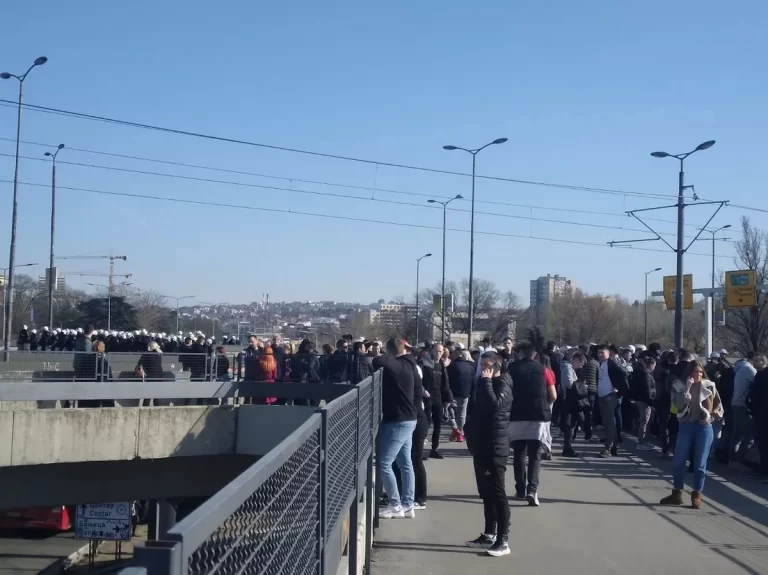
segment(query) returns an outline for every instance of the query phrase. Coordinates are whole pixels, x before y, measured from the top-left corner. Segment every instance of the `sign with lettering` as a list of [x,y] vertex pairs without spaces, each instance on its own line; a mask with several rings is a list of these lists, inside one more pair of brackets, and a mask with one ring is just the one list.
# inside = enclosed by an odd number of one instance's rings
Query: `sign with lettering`
[[[663,281],[663,290],[666,308],[669,310],[675,310],[675,300],[677,280],[676,276],[664,276]],[[686,274],[683,279],[683,309],[693,309],[692,274]]]
[[130,541],[132,529],[131,511],[132,507],[131,502],[117,502],[115,503],[85,504],[77,506],[75,529],[75,539]]
[[730,308],[753,307],[757,305],[756,297],[755,270],[727,271],[725,277],[725,285],[726,307]]

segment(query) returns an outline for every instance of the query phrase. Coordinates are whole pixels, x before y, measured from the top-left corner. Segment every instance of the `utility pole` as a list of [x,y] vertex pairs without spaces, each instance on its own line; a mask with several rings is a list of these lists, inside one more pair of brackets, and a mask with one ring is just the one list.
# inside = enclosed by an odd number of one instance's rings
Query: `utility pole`
[[[628,211],[626,213],[637,220],[656,237],[608,242],[610,246],[640,242],[662,240],[676,255],[675,315],[674,320],[674,346],[679,349],[683,343],[684,275],[684,254],[699,237],[703,230],[700,230],[686,248],[685,244],[684,227],[684,216],[686,206],[684,192],[690,186],[685,186],[684,177],[684,160],[695,152],[709,149],[715,144],[715,140],[711,140],[702,143],[693,150],[682,154],[670,154],[666,152],[652,152],[651,156],[657,158],[671,157],[680,160],[677,203],[672,205]],[[677,208],[677,238],[676,247],[673,246],[639,217],[638,213],[655,210],[673,208]],[[727,205],[728,201],[709,201],[705,202],[698,202],[694,205],[710,205],[717,204],[717,208],[705,225],[704,230],[708,226],[723,206]],[[698,197],[694,194],[693,200],[697,201]]]
[[45,152],[45,156],[51,158],[52,162],[51,208],[50,241],[48,295],[48,324],[53,330],[54,322],[54,292],[56,288],[57,274],[55,273],[54,254],[55,228],[56,198],[56,160],[58,153],[66,146],[63,144],[59,144],[55,152]]
[[643,342],[647,347],[648,343],[648,278],[649,274],[662,270],[663,269],[659,267],[649,271],[645,272],[645,288],[644,311],[644,338]]
[[445,295],[446,263],[446,225],[447,221],[446,216],[446,209],[448,204],[455,200],[463,199],[463,195],[457,194],[456,196],[444,202],[430,199],[427,203],[435,203],[440,204],[443,208],[442,248],[442,270],[441,293],[441,329],[442,335],[441,340],[443,344],[448,340],[446,328],[446,308]]
[[[416,277],[416,322],[415,341],[415,345],[418,346],[419,338],[419,321],[420,317],[419,300],[419,279],[420,261],[425,258],[431,257],[432,253],[428,253],[416,259],[417,268]],[[407,325],[407,316],[408,318],[407,309],[407,305],[405,306],[406,312],[406,327]]]

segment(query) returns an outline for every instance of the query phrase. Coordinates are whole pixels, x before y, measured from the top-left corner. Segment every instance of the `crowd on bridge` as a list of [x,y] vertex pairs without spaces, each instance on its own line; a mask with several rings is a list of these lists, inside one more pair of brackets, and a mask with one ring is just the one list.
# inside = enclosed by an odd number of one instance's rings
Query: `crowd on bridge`
[[69,351],[77,351],[77,341],[84,338],[85,330],[92,334],[92,339],[104,342],[106,352],[143,353],[151,342],[156,342],[164,353],[189,353],[189,347],[196,343],[203,343],[211,353],[215,345],[240,345],[240,338],[235,336],[207,337],[200,331],[176,334],[149,332],[145,329],[126,331],[88,329],[88,326],[75,328],[60,328],[50,329],[46,325],[39,331],[24,325],[17,336],[17,349],[23,351]]
[[[466,543],[496,557],[509,554],[508,534],[511,514],[504,481],[509,457],[513,463],[516,497],[537,508],[542,459],[552,458],[553,430],[562,433],[562,458],[580,457],[573,446],[579,432],[585,442],[602,443],[601,458],[619,458],[626,430],[636,433],[638,451],[652,451],[651,435],[657,435],[661,457],[673,459],[673,492],[659,502],[663,505],[682,505],[685,473],[694,473],[690,504],[694,510],[702,508],[705,477],[710,459],[747,471],[745,455],[756,440],[760,459],[749,471],[768,482],[768,373],[765,355],[753,353],[731,365],[726,349],[713,354],[706,363],[684,349],[664,350],[658,343],[647,346],[583,345],[559,350],[553,341],[540,350],[527,341],[517,346],[507,337],[497,349],[487,340],[471,352],[451,342],[412,347],[406,340],[395,338],[386,343],[386,354],[374,357],[373,369],[383,368],[382,397],[383,418],[380,432],[378,462],[385,495],[380,513],[384,519],[414,518],[427,504],[426,459],[442,459],[439,447],[443,422],[453,428],[449,441],[466,442],[472,458],[478,492],[483,501],[485,525],[480,536]],[[429,454],[423,452],[430,424],[433,429]]]

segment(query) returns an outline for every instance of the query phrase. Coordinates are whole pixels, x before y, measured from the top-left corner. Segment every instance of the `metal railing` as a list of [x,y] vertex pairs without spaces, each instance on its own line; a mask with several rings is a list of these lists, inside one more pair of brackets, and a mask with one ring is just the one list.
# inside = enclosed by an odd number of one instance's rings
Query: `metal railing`
[[[215,379],[216,367],[215,357],[204,354],[184,354],[132,353],[112,352],[99,354],[94,352],[14,351],[8,353],[7,361],[0,361],[0,381],[62,382],[67,381],[151,381],[208,380]],[[139,375],[136,369],[139,364],[143,366],[144,376]]]
[[366,568],[369,573],[375,503],[373,489],[375,437],[381,415],[381,372],[377,372],[357,385],[279,385],[272,388],[310,387],[343,390],[344,394],[330,401],[266,455],[170,530],[163,541],[149,541],[135,549],[134,567],[124,570],[122,575],[205,575],[239,573],[335,575],[341,561],[345,541],[344,519],[347,519],[349,573],[356,573],[359,552],[357,528],[361,515],[360,502],[365,501],[365,546]]

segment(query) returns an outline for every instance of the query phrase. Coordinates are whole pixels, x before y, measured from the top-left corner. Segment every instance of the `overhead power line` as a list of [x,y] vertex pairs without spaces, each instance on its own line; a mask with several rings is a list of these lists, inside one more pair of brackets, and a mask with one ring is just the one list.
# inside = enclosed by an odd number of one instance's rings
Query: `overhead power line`
[[[239,139],[159,126],[84,113],[25,103],[23,107],[32,111],[52,114],[167,133],[247,146],[359,163],[425,172],[466,177],[473,177],[470,173],[438,169],[434,168],[374,160],[268,144]],[[488,180],[565,189],[587,192],[636,197],[665,199],[678,197],[676,195],[647,192],[634,192],[605,188],[561,184],[483,175],[477,174],[475,178]],[[12,100],[0,99],[0,104],[9,107],[17,107],[18,103]]]
[[[440,226],[364,218],[334,214],[324,214],[286,208],[269,208],[251,205],[233,204],[228,203],[157,196],[146,194],[137,194],[57,185],[57,190],[63,190],[76,191],[95,194],[194,205],[230,208],[272,213],[278,213],[347,221],[388,225],[403,227],[442,231]],[[582,241],[573,239],[563,239],[503,232],[481,231],[476,230],[475,234],[500,237],[524,239],[606,248],[610,247],[603,243]],[[666,250],[636,247],[618,248],[612,249],[619,249],[668,254]],[[45,183],[20,182],[21,185],[48,188],[51,184]],[[469,230],[457,228],[446,228],[452,232],[469,233]],[[688,253],[691,255],[712,258],[711,254],[695,253]],[[9,180],[0,180],[0,183],[13,183]],[[720,258],[729,258],[733,256],[716,255]]]
[[[288,188],[283,187],[198,177],[141,170],[76,162],[69,160],[57,160],[58,165],[62,164],[95,169],[99,169],[182,180],[242,187],[335,198],[414,207],[423,209],[442,210],[442,207],[426,203],[417,203],[371,197],[362,197],[352,195],[301,189],[292,187]],[[487,212],[475,210],[475,214],[504,218],[530,221],[534,222],[613,230],[637,233],[648,233],[640,228],[631,228],[607,225],[594,222],[578,222],[496,212]],[[40,157],[21,156],[22,159],[36,161],[47,161],[46,158]],[[448,211],[460,213],[471,213],[470,209],[448,208]],[[10,154],[0,153],[0,157],[14,157]],[[661,233],[662,236],[675,236],[671,233]],[[536,208],[545,211],[548,208]]]
[[[224,173],[288,181],[302,183],[367,191],[374,193],[385,193],[416,196],[428,198],[445,200],[453,198],[452,196],[441,195],[368,186],[305,179],[296,177],[282,176],[196,164],[131,155],[72,147],[67,147],[68,152],[77,152],[124,159]],[[478,199],[475,203],[518,208],[556,211],[572,213],[581,213],[593,216],[606,216],[624,219],[628,218],[625,212],[604,212],[591,209],[587,210],[571,208],[560,208],[553,206],[542,207],[531,205]],[[23,141],[24,144],[38,146],[46,148],[55,147],[56,144],[48,144],[31,141]],[[659,218],[648,218],[648,220],[676,225],[676,221]],[[15,139],[0,137],[0,141],[15,142]],[[701,227],[687,222],[686,226],[697,229]],[[469,202],[469,199],[465,198],[460,201]]]

